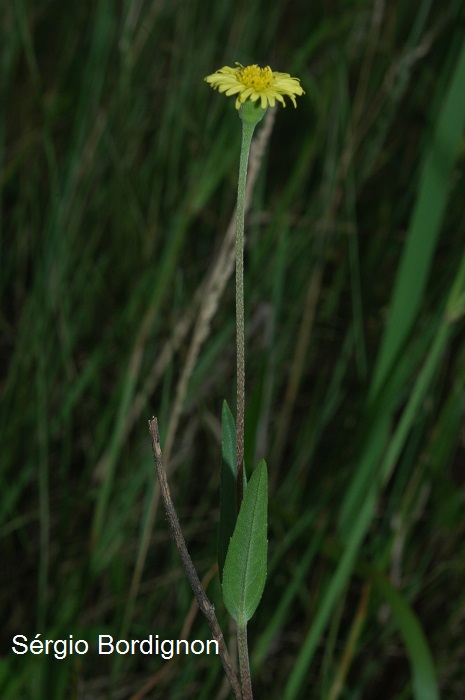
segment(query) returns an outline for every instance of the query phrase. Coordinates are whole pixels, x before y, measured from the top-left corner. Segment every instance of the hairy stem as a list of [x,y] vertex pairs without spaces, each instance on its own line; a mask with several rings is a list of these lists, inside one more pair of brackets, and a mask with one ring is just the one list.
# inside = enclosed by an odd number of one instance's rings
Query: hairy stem
[[236,427],[236,444],[237,508],[238,512],[242,501],[243,491],[244,436],[245,410],[245,332],[244,309],[244,236],[245,198],[248,162],[251,142],[255,125],[243,121],[242,128],[242,140],[239,171],[238,187],[236,231],[236,343],[237,365],[237,404]]
[[243,700],[253,700],[253,696],[252,689],[249,659],[247,637],[247,622],[243,626],[237,623],[237,634],[238,650],[240,674],[242,687],[242,696]]

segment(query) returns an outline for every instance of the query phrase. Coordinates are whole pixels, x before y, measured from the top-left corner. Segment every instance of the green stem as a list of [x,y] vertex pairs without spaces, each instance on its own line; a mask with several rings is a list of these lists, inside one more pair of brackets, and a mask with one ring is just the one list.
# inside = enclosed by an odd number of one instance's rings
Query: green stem
[[247,622],[243,626],[237,623],[237,637],[238,647],[239,665],[243,700],[253,700],[252,688],[250,670],[247,637]]
[[244,234],[245,202],[247,171],[250,148],[255,125],[247,122],[243,121],[242,130],[242,141],[240,157],[236,222],[236,343],[237,365],[237,404],[236,427],[236,444],[237,510],[238,512],[242,501],[243,491],[244,434],[245,412],[245,332],[244,309]]

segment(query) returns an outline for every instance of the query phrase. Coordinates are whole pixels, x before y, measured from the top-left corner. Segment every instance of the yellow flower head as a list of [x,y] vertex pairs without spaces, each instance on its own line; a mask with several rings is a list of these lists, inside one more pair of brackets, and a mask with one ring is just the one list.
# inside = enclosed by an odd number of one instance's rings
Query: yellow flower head
[[237,95],[235,106],[237,110],[247,100],[256,101],[260,99],[262,109],[267,108],[268,104],[274,108],[277,99],[285,106],[284,96],[289,97],[296,108],[295,96],[304,94],[298,78],[292,78],[288,73],[273,72],[269,66],[262,68],[255,64],[245,67],[236,62],[236,68],[226,66],[220,69],[213,74],[206,77],[205,81],[220,92],[225,92],[227,96]]

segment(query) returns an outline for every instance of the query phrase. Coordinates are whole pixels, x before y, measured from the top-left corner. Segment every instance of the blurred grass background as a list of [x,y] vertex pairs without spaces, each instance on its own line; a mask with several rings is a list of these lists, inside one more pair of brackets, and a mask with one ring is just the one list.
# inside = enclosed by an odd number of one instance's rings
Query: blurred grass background
[[[147,421],[155,413],[165,440],[206,282],[233,214],[241,129],[232,100],[214,93],[202,79],[223,65],[258,63],[299,77],[306,92],[297,109],[279,109],[256,185],[248,225],[246,284],[248,328],[246,453],[248,470],[264,455],[270,469],[269,576],[262,602],[248,629],[256,698],[343,700],[461,699],[465,696],[464,413],[465,139],[465,4],[462,0],[406,2],[377,0],[264,2],[133,0],[59,3],[48,0],[14,0],[1,6],[0,217],[0,337],[1,621],[0,696],[7,699],[226,698],[219,658],[186,656],[170,662],[139,656],[72,656],[63,661],[10,652],[13,633],[93,640],[101,632],[119,637],[210,638],[205,621],[197,614],[158,500]],[[223,397],[234,407],[234,291],[229,279],[189,379],[170,456],[171,486],[190,551],[228,637],[230,631],[214,570],[219,497],[220,419]]]

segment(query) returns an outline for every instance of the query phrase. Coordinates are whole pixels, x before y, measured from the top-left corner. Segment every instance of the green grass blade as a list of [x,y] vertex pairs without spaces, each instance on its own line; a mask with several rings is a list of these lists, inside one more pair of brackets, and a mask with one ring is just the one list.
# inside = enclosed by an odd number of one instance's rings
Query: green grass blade
[[[325,593],[288,681],[284,695],[285,700],[294,700],[298,694],[323,632],[338,598],[348,581],[361,545],[369,529],[379,491],[390,477],[414,420],[439,365],[448,337],[450,324],[445,318],[439,329],[411,396],[403,413],[385,456],[381,464],[378,478],[372,480],[358,511],[354,515],[353,523],[347,523],[348,528],[344,552]],[[385,412],[380,428],[380,436],[387,432],[389,424],[388,417]],[[381,452],[377,457],[377,462],[381,455],[382,440],[378,439],[373,446]],[[453,294],[457,293],[457,286],[455,280],[452,286]]]
[[428,643],[418,620],[410,606],[402,594],[398,591],[382,575],[376,575],[374,581],[389,605],[407,650],[411,666],[412,676],[413,693],[415,700],[439,700],[439,693],[434,663]]
[[367,497],[352,528],[350,539],[347,544],[338,565],[320,602],[306,638],[294,664],[283,693],[283,700],[294,700],[298,697],[301,690],[310,665],[320,641],[321,635],[327,624],[337,601],[347,583],[351,573],[361,544],[371,521],[375,500],[373,490]]
[[455,162],[458,155],[465,125],[465,41],[464,41],[437,120],[436,129],[424,161],[415,208],[413,213],[406,245],[398,273],[391,304],[389,319],[378,357],[371,389],[372,399],[386,379],[414,324],[424,293],[435,249],[443,221],[450,189],[449,184]]

